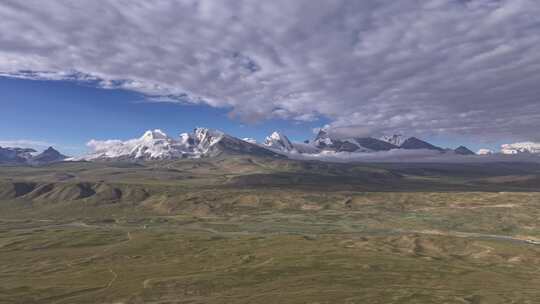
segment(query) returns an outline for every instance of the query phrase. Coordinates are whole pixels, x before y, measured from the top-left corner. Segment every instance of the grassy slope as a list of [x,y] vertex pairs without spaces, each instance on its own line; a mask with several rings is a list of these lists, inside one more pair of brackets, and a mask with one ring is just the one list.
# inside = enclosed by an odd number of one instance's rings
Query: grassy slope
[[140,165],[113,163],[68,163],[36,168],[0,167],[0,303],[536,303],[540,301],[540,247],[519,240],[540,237],[540,194],[536,193],[539,170],[533,165],[464,166],[383,164],[351,165],[237,158],[150,163]]

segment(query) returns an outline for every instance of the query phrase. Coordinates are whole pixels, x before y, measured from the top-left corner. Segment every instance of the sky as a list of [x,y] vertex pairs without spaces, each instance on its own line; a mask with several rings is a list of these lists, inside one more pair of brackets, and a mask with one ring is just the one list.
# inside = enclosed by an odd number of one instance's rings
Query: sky
[[442,146],[454,147],[463,144],[475,149],[485,147],[495,149],[503,143],[540,140],[540,6],[536,0],[334,0],[257,1],[227,0],[125,1],[3,0],[0,7],[0,144],[54,144],[72,154],[82,154],[89,139],[125,139],[137,137],[146,129],[159,128],[172,135],[200,126],[217,128],[236,136],[261,139],[275,129],[282,131],[296,141],[313,137],[313,129],[325,127],[345,136],[378,136],[397,133],[420,137]]
[[283,132],[298,142],[313,138],[313,130],[326,122],[322,120],[307,122],[301,122],[278,119],[272,119],[246,124],[228,117],[229,109],[217,108],[206,105],[182,105],[173,103],[149,101],[143,94],[127,90],[99,88],[95,86],[71,81],[32,80],[0,77],[0,90],[2,97],[0,116],[0,146],[10,146],[29,147],[39,150],[52,146],[70,155],[82,155],[89,151],[85,144],[92,139],[100,140],[115,139],[125,140],[141,136],[146,130],[161,129],[172,137],[177,137],[180,133],[189,132],[196,127],[205,127],[217,129],[241,138],[247,137],[254,138],[261,142],[273,131]]

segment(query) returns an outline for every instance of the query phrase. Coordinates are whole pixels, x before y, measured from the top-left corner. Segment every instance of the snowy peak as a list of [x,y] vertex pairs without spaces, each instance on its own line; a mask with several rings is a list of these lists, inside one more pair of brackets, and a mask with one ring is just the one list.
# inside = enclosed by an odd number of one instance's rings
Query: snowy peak
[[540,143],[530,142],[518,142],[520,143],[506,144],[502,145],[501,148],[501,153],[506,154],[520,154],[525,153],[536,154],[540,154]]
[[278,132],[273,132],[270,136],[266,137],[265,142],[264,140],[264,145],[270,148],[271,148],[283,151],[290,151],[294,150],[294,147],[290,140],[284,135]]
[[140,139],[144,141],[149,141],[158,140],[169,139],[169,138],[166,133],[165,133],[159,129],[154,129],[156,130],[150,130],[146,131],[142,137]]
[[96,140],[92,140],[86,145],[94,151],[86,156],[81,159],[88,160],[125,159],[145,160],[181,158],[187,153],[191,152],[190,146],[182,143],[181,139],[175,140],[167,136],[163,131],[158,129],[146,131],[140,138],[125,141],[117,140],[108,140],[102,141]]
[[328,131],[325,129],[320,129],[315,139],[315,141],[319,140],[320,139],[325,139],[329,138]]
[[196,128],[194,131],[194,139],[195,143],[200,150],[203,151],[207,150],[218,142],[223,138],[225,134],[223,132],[206,128]]
[[196,144],[195,143],[193,136],[192,136],[188,133],[182,133],[179,135],[179,139],[178,144],[187,148],[192,147]]
[[319,149],[341,152],[363,152],[386,151],[399,148],[396,145],[382,140],[371,137],[362,137],[340,138],[331,138],[326,130],[320,130],[313,143]]
[[0,163],[24,165],[30,164],[31,165],[37,165],[63,161],[68,158],[56,150],[52,147],[50,147],[41,153],[36,155],[36,150],[28,148],[4,148],[0,147]]
[[[172,138],[159,129],[146,131],[141,137],[125,141],[118,140],[90,141],[87,145],[94,151],[81,159],[88,160],[158,160],[188,158],[212,157],[232,155],[248,155],[266,157],[285,157],[296,158],[311,157],[323,159],[330,157],[351,158],[363,154],[367,157],[382,157],[386,155],[426,155],[431,156],[447,155],[455,157],[461,155],[475,155],[473,151],[464,146],[453,149],[443,149],[415,137],[406,138],[399,134],[378,138],[357,136],[345,137],[339,135],[326,129],[321,129],[313,140],[302,143],[290,141],[286,135],[279,132],[273,132],[261,144],[250,138],[241,139],[229,135],[221,131],[205,128],[196,128],[190,133],[181,133],[176,138]],[[502,152],[508,154],[531,153],[540,153],[540,143],[528,142],[502,145]],[[23,162],[32,158],[33,151],[0,148],[0,162],[5,161],[6,157],[11,157]],[[43,158],[49,161],[65,157],[51,147],[35,159]],[[491,154],[491,151],[481,150],[477,154]],[[405,151],[407,150],[425,150],[423,151]]]
[[314,146],[325,151],[346,152],[368,152],[387,151],[399,148],[398,146],[386,140],[369,137],[360,136],[344,137],[339,137],[331,136],[329,131],[325,129],[321,129],[318,133],[314,141],[312,142]]
[[399,147],[404,143],[406,139],[407,138],[400,134],[395,134],[390,136],[386,135],[381,137],[380,140],[383,141],[384,141],[393,145]]
[[8,147],[4,148],[0,147],[0,163],[24,163],[32,158],[32,153],[38,152],[36,150],[27,148],[14,148]]
[[228,135],[220,131],[206,128],[195,128],[192,133],[182,133],[176,138],[170,138],[165,133],[160,130],[146,131],[142,137],[125,141],[117,140],[107,140],[103,141],[91,140],[87,145],[93,150],[92,154],[80,158],[84,160],[160,160],[186,158],[196,158],[214,156],[220,155],[224,152],[239,154],[243,153],[248,154],[254,154],[274,157],[275,153],[258,145],[244,141]]
[[318,133],[313,142],[313,145],[318,148],[323,149],[332,147],[334,144],[328,133],[328,131],[324,129],[321,129]]

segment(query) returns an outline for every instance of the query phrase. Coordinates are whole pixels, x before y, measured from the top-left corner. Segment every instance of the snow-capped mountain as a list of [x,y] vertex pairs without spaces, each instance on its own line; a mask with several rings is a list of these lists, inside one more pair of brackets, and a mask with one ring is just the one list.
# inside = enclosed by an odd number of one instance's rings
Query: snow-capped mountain
[[312,141],[313,146],[323,149],[327,147],[331,147],[333,144],[332,140],[329,135],[327,131],[325,129],[321,129],[318,133],[313,142]]
[[386,135],[381,137],[380,140],[387,142],[398,147],[400,147],[407,138],[400,134],[395,134],[393,135]]
[[0,164],[23,165],[37,165],[46,164],[63,161],[63,160],[67,159],[67,156],[63,155],[52,147],[50,147],[41,153],[37,154],[36,150],[30,148],[26,148],[8,147],[4,148],[0,147]]
[[181,133],[178,138],[172,138],[159,129],[147,131],[139,138],[125,141],[115,140],[108,140],[102,141],[92,140],[87,144],[94,152],[80,158],[82,160],[161,160],[185,158],[195,158],[217,156],[224,152],[235,153],[255,154],[267,156],[279,156],[276,153],[252,143],[230,136],[218,130],[214,130],[206,128],[197,128],[191,133]]
[[[405,138],[399,134],[379,139],[371,137],[353,137],[343,138],[337,137],[325,129],[320,130],[314,140],[303,142],[293,142],[285,134],[278,132],[272,132],[261,144],[251,138],[240,139],[227,134],[221,131],[204,128],[196,128],[192,133],[182,133],[176,138],[170,137],[161,130],[153,130],[145,132],[140,138],[123,141],[117,140],[91,141],[87,144],[94,152],[81,158],[85,160],[166,160],[170,159],[212,157],[230,155],[249,155],[298,159],[339,160],[352,159],[383,159],[387,156],[391,156],[400,161],[414,157],[418,158],[427,157],[458,157],[464,155],[475,155],[473,151],[464,146],[453,149],[445,149],[441,148],[415,137]],[[525,145],[531,151],[536,151],[532,145]]]
[[193,150],[198,154],[203,154],[207,153],[219,142],[226,136],[223,132],[217,130],[213,130],[206,128],[197,128],[194,130],[193,137],[194,145]]
[[4,148],[0,147],[0,163],[25,163],[33,157],[33,153],[37,152],[36,150],[27,148],[16,148],[6,147]]
[[263,145],[271,149],[286,152],[290,152],[294,150],[294,146],[288,138],[288,137],[279,132],[275,131],[270,136],[266,137],[265,141],[264,141]]
[[[374,160],[382,160],[390,158],[397,161],[404,161],[415,158],[415,162],[425,157],[435,159],[457,157],[476,154],[463,145],[455,149],[443,149],[415,137],[405,138],[399,135],[377,138],[363,136],[343,138],[334,136],[325,129],[320,130],[314,140],[302,142],[292,142],[286,135],[279,132],[273,132],[261,144],[251,138],[238,139],[221,131],[205,128],[196,128],[190,133],[182,133],[174,138],[169,136],[164,132],[158,129],[146,131],[141,137],[124,141],[120,140],[92,140],[87,144],[92,153],[81,157],[69,158],[51,147],[39,154],[33,149],[17,148],[0,148],[0,164],[11,164],[38,165],[71,160],[85,160],[90,161],[113,160],[141,161],[152,160],[170,160],[184,158],[223,157],[230,155],[249,155],[254,156],[335,161]],[[540,143],[528,142],[502,145],[502,154],[540,154]],[[476,155],[490,155],[495,153],[486,149],[480,149]]]
[[139,159],[143,160],[158,159],[164,159],[181,158],[186,153],[190,152],[192,146],[180,139],[176,141],[169,137],[159,129],[146,131],[140,138],[125,141],[115,140],[106,140],[104,141],[92,140],[86,145],[94,151],[80,159],[87,160],[114,159]]
[[522,142],[518,143],[508,144],[503,144],[501,147],[501,153],[506,154],[518,154],[525,153],[536,154],[540,154],[540,143],[530,142]]
[[345,152],[363,152],[386,151],[399,148],[399,147],[388,142],[370,137],[362,137],[340,138],[332,137],[326,130],[321,129],[312,144],[316,147],[324,151]]

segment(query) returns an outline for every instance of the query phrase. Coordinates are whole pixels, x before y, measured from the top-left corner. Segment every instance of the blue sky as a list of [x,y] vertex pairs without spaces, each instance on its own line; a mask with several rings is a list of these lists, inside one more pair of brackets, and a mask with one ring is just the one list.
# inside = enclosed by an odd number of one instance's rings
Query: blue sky
[[309,122],[294,122],[283,120],[269,120],[258,123],[248,124],[229,118],[227,114],[231,109],[216,108],[205,105],[183,105],[172,103],[149,102],[139,93],[116,89],[104,89],[85,84],[68,81],[51,81],[29,80],[0,77],[1,106],[0,117],[0,142],[28,141],[25,145],[40,149],[47,144],[52,144],[68,154],[78,155],[86,151],[85,143],[92,139],[129,139],[139,137],[148,129],[161,129],[173,138],[182,132],[189,132],[197,126],[219,129],[237,137],[251,137],[261,141],[274,130],[284,132],[293,140],[304,140],[313,138],[313,129],[325,124],[324,120]]

